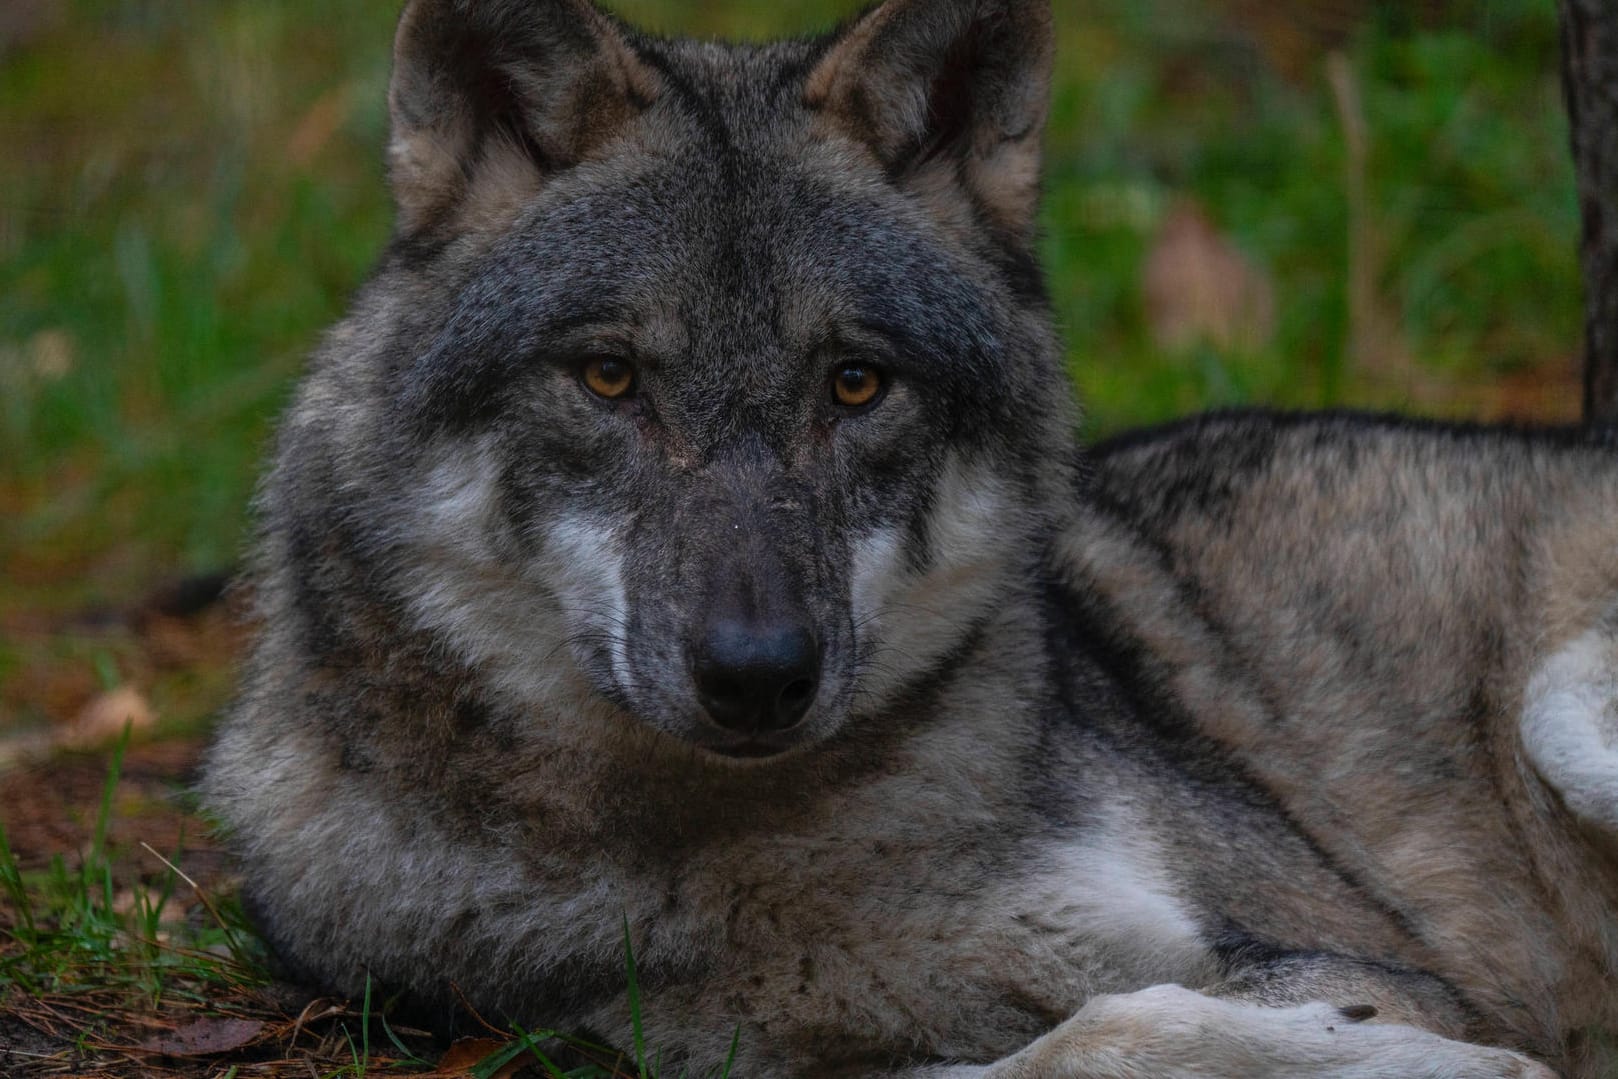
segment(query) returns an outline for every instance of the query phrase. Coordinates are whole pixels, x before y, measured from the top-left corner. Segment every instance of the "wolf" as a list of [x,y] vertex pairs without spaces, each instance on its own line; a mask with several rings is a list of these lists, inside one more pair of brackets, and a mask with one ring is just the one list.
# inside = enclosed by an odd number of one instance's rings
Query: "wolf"
[[760,1076],[1105,1079],[1188,1076],[1481,1077],[1614,1074],[1618,954],[1618,438],[1598,432],[1461,427],[1355,414],[1224,413],[1083,448],[1034,245],[1053,33],[1046,0],[885,0],[824,37],[751,45],[664,39],[635,31],[584,0],[411,0],[398,25],[389,95],[396,229],[377,270],[318,349],[285,417],[260,499],[254,589],[259,627],[238,700],[209,753],[203,793],[239,852],[248,907],[290,973],[335,992],[396,992],[439,1019],[466,1002],[483,1017],[632,1043],[625,938],[638,968],[645,1043],[666,1068]]

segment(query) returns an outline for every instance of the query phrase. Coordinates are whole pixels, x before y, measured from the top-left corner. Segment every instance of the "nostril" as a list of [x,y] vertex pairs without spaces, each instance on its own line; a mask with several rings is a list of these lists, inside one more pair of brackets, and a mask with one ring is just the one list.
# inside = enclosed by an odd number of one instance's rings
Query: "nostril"
[[810,678],[800,678],[790,683],[782,689],[779,700],[783,703],[788,704],[800,701],[806,701],[814,694],[815,682]]
[[790,726],[799,719],[812,701],[818,684],[813,678],[803,677],[789,682],[780,692],[776,702],[776,712],[778,721],[782,727]]
[[818,685],[819,649],[808,628],[793,624],[770,626],[721,619],[707,627],[693,657],[693,678],[699,700],[715,722],[729,729],[751,733],[786,730],[802,719],[813,701]]

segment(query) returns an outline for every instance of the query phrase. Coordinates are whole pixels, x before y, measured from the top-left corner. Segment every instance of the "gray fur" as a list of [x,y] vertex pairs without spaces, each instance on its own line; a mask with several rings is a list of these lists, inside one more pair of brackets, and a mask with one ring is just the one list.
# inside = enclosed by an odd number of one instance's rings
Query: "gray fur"
[[[1358,417],[1217,416],[1082,453],[1030,242],[1050,47],[1049,11],[1035,0],[888,0],[826,39],[742,47],[644,38],[578,0],[414,0],[401,21],[391,99],[398,231],[376,274],[318,352],[285,420],[260,500],[259,633],[240,697],[211,754],[204,790],[234,835],[253,909],[286,965],[324,987],[353,994],[369,977],[443,1019],[460,993],[485,1015],[629,1042],[621,932],[633,936],[652,1043],[668,1065],[717,1063],[740,1025],[739,1075],[1543,1075],[1527,1052],[1576,1075],[1598,1075],[1618,996],[1618,821],[1605,777],[1618,774],[1618,628],[1618,453],[1592,435],[1451,429]],[[779,731],[717,723],[692,675],[716,612],[813,633],[813,694],[801,721]],[[631,395],[611,400],[586,389],[580,364],[602,356],[636,364]],[[839,406],[831,382],[850,363],[880,369],[886,391],[869,406]]]

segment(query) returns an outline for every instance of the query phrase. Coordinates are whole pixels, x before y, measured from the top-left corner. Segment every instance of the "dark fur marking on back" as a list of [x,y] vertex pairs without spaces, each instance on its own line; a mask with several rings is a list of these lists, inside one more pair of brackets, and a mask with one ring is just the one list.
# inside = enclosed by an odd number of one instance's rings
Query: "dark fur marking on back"
[[1135,449],[1157,446],[1179,435],[1197,437],[1213,430],[1228,429],[1233,437],[1250,438],[1266,428],[1278,432],[1306,428],[1313,429],[1321,440],[1373,430],[1416,433],[1462,441],[1474,439],[1493,442],[1516,443],[1525,439],[1561,447],[1613,448],[1618,439],[1613,432],[1575,427],[1522,423],[1488,424],[1413,417],[1391,413],[1343,409],[1304,412],[1258,408],[1241,408],[1210,411],[1152,427],[1131,430],[1094,444],[1088,452],[1098,460]]

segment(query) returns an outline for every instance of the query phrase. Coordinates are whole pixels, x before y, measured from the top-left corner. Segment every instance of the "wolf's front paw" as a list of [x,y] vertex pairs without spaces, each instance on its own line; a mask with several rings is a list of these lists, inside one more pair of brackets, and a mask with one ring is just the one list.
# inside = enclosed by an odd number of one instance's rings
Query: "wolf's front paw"
[[1556,1079],[1547,1067],[1508,1051],[1452,1041],[1412,1027],[1366,1023],[1369,1010],[1345,1009],[1322,1003],[1286,1008],[1273,1008],[1209,997],[1172,984],[1128,994],[1094,998],[1073,1018],[1021,1052],[988,1068],[984,1079],[1277,1079],[1308,1076],[1314,1079]]

